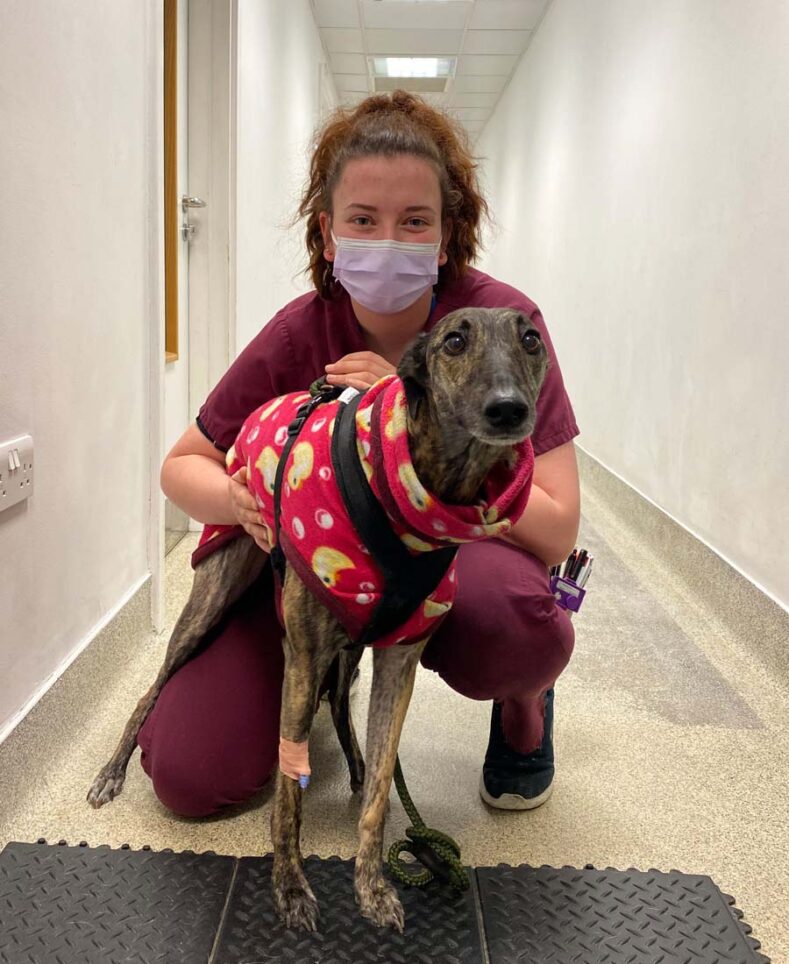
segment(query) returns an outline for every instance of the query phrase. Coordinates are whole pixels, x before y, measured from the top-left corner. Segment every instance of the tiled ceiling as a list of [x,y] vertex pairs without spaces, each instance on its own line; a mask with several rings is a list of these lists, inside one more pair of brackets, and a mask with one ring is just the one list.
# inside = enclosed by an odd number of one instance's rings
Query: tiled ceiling
[[377,56],[456,58],[456,67],[443,92],[427,92],[425,82],[404,80],[397,85],[412,90],[460,119],[474,141],[489,118],[520,58],[530,42],[551,0],[311,0],[315,17],[329,60],[340,103],[353,106],[376,89],[369,58]]

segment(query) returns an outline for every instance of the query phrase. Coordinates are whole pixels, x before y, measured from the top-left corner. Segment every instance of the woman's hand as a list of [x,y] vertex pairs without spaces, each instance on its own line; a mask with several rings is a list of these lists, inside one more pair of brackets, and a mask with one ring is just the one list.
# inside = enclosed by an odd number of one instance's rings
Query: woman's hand
[[231,505],[236,516],[237,522],[254,540],[259,547],[267,553],[271,553],[270,529],[262,522],[256,500],[246,487],[247,469],[244,465],[236,474],[228,478],[228,482]]
[[385,375],[395,373],[397,369],[384,358],[370,351],[350,353],[343,357],[337,362],[325,366],[326,380],[329,384],[351,387],[364,391]]

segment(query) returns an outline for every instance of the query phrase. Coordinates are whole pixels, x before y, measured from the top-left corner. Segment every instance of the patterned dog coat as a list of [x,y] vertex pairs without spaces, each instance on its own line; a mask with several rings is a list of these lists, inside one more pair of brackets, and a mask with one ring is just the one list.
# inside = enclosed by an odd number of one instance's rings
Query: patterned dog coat
[[[432,550],[506,534],[524,511],[531,487],[534,458],[529,438],[517,445],[515,465],[510,468],[502,461],[488,474],[480,503],[467,506],[445,504],[423,487],[414,470],[408,445],[405,390],[399,376],[392,374],[383,377],[364,393],[356,412],[356,449],[365,474],[394,531],[413,557]],[[382,572],[354,529],[335,479],[331,455],[331,440],[340,399],[320,403],[304,423],[286,462],[281,497],[280,548],[303,582],[331,610],[354,642],[362,635],[383,593]],[[272,545],[274,541],[274,485],[279,459],[288,437],[287,428],[301,405],[311,397],[306,391],[279,396],[249,415],[227,455],[227,471],[231,475],[247,465],[247,486],[257,502]],[[457,585],[454,560],[436,588],[398,629],[374,640],[377,647],[416,642],[434,633],[452,605]],[[205,526],[198,551],[216,539],[218,544],[243,531],[238,526]],[[282,621],[279,583],[277,579],[277,612]]]

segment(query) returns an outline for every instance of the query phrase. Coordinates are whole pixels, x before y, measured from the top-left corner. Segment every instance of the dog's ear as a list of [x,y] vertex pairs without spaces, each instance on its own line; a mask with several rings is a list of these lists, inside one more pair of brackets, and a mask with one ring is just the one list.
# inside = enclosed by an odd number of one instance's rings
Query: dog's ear
[[426,360],[426,353],[428,334],[423,332],[408,347],[402,357],[396,372],[403,382],[409,411],[412,419],[416,418],[421,400],[425,397],[427,389],[429,376]]

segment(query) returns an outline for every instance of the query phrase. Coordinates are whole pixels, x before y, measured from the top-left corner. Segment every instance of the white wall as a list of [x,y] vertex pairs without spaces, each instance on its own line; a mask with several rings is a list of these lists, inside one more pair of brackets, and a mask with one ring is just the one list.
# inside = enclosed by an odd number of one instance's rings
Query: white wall
[[271,317],[289,301],[312,287],[308,277],[299,275],[307,260],[301,224],[291,231],[286,223],[294,216],[308,163],[310,143],[320,112],[319,83],[320,66],[326,59],[308,0],[241,0],[238,11],[237,218],[236,348],[239,353]]
[[785,429],[789,357],[789,5],[783,0],[554,0],[476,148],[487,157],[483,177],[501,229],[480,266],[525,291],[541,305],[554,340],[581,429],[579,445],[678,520],[784,605],[789,607],[789,432]]
[[149,467],[149,318],[158,297],[157,246],[150,227],[158,228],[161,79],[161,0],[83,0],[79,3],[5,1],[0,12],[0,221],[0,421],[6,427],[32,432],[35,444],[35,494],[29,501],[0,514],[0,740],[17,717],[18,712],[148,575]]

